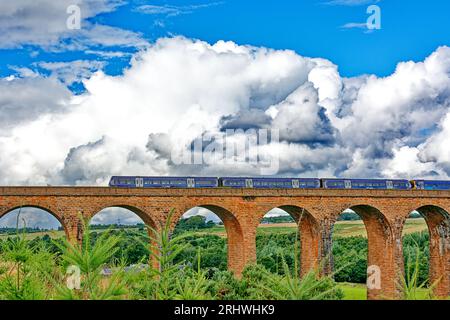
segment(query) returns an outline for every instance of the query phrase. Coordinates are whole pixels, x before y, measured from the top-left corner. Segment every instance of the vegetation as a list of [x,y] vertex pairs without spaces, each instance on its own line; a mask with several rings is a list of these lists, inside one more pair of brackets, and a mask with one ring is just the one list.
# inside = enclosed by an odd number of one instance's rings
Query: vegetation
[[[365,297],[365,286],[367,263],[367,239],[362,236],[343,237],[335,234],[333,249],[334,265],[336,273],[329,277],[319,276],[316,269],[300,279],[298,261],[300,253],[297,229],[283,226],[290,221],[269,218],[268,223],[280,222],[277,227],[263,225],[257,233],[257,264],[249,266],[244,270],[241,278],[236,278],[227,269],[227,248],[226,239],[223,235],[223,227],[196,215],[180,221],[172,234],[169,227],[169,221],[157,231],[153,230],[151,239],[144,225],[130,227],[120,226],[97,226],[91,229],[86,222],[84,236],[81,244],[73,244],[61,237],[54,239],[48,235],[27,238],[26,233],[16,230],[16,235],[0,239],[0,299],[219,299],[360,299]],[[404,247],[406,272],[400,284],[405,299],[417,299],[430,298],[433,285],[428,283],[428,233],[415,233],[404,236]],[[79,271],[79,285],[76,289],[67,288],[68,281]],[[148,263],[150,258],[158,264]],[[283,232],[269,232],[276,229]]]

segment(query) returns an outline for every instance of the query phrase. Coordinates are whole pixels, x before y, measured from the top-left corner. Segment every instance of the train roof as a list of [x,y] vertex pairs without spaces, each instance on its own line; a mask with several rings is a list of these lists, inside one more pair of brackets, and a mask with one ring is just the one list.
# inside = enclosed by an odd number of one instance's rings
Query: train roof
[[342,180],[359,181],[410,181],[407,179],[380,179],[362,178],[321,178],[321,180]]
[[214,179],[218,179],[218,177],[214,177],[196,176],[146,176],[137,175],[133,176],[112,176],[111,179],[114,178],[151,178],[158,179],[165,178],[176,179],[197,178],[203,178]]

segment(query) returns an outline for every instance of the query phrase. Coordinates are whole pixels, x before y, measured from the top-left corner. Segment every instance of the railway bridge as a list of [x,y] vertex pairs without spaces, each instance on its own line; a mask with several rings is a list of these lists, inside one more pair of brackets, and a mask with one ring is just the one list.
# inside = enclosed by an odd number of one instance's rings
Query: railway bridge
[[264,215],[273,208],[280,208],[289,213],[297,222],[301,241],[300,265],[302,274],[314,268],[319,268],[324,273],[330,272],[332,265],[331,251],[333,226],[340,214],[347,209],[355,211],[364,221],[368,237],[368,265],[372,271],[380,275],[370,274],[369,279],[379,276],[368,288],[368,299],[396,298],[399,293],[399,279],[404,271],[402,247],[402,232],[406,219],[412,211],[419,211],[426,220],[430,236],[430,282],[438,281],[434,292],[440,296],[450,296],[450,191],[399,190],[303,189],[227,189],[223,188],[195,189],[154,189],[140,188],[124,189],[105,187],[0,187],[0,217],[20,207],[33,207],[43,209],[57,218],[63,227],[68,238],[72,241],[80,241],[83,232],[81,218],[89,219],[104,208],[117,207],[129,209],[141,218],[147,225],[157,229],[165,223],[170,210],[174,210],[173,227],[184,213],[193,207],[202,207],[211,210],[223,221],[227,233],[228,249],[228,267],[239,277],[245,265],[256,261],[256,246],[255,241],[257,228]]

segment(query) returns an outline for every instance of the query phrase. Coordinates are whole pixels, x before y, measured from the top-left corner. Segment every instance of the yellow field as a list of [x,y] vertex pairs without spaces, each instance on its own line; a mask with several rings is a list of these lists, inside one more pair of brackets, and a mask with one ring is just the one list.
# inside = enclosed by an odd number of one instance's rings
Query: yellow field
[[[338,221],[334,228],[334,236],[336,237],[367,236],[364,224],[360,219],[356,221]],[[260,224],[257,231],[259,233],[287,233],[294,232],[296,228],[296,223],[278,223],[276,224]],[[415,219],[407,219],[404,230],[404,234],[408,234],[427,230],[426,221],[422,218]],[[210,233],[218,235],[222,237],[226,237],[226,232],[223,226],[218,226],[207,230],[197,231],[200,233]]]
[[[338,221],[334,228],[334,236],[337,237],[361,236],[366,237],[366,232],[364,224],[360,219],[356,221]],[[275,224],[261,224],[256,232],[260,233],[287,233],[294,232],[296,227],[296,223],[279,223]],[[426,221],[422,218],[415,219],[407,219],[404,230],[404,234],[408,234],[427,230]],[[65,235],[63,231],[49,231],[45,232],[39,232],[26,234],[26,239],[32,239],[38,236],[42,236],[46,234],[53,238],[58,238]],[[204,233],[215,234],[226,238],[226,232],[224,227],[218,225],[210,229],[198,231],[198,233]],[[0,235],[1,240],[9,235]],[[95,230],[98,232],[105,231],[103,230]]]

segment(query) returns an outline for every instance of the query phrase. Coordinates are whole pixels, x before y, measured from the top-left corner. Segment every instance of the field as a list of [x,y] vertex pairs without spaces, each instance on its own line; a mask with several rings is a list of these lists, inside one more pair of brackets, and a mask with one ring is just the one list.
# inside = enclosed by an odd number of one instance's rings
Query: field
[[[361,219],[354,221],[338,221],[334,228],[334,237],[342,237],[361,236],[366,237],[366,232],[364,224]],[[286,233],[295,232],[296,228],[296,223],[277,223],[275,224],[261,224],[258,228],[257,233]],[[407,219],[404,231],[404,235],[427,230],[426,221],[422,218],[415,219]],[[207,233],[215,234],[226,238],[226,233],[223,226],[216,226],[207,230]],[[206,230],[200,230],[201,233],[206,233]]]
[[[338,221],[334,228],[334,237],[342,237],[361,236],[366,237],[366,232],[364,224],[360,219],[355,221]],[[261,224],[258,228],[257,233],[287,233],[294,232],[296,228],[295,223],[277,223],[275,224]],[[404,234],[408,234],[427,230],[426,223],[423,218],[419,218],[415,219],[407,219],[404,231]],[[26,238],[30,239],[47,234],[53,238],[58,238],[64,235],[63,231],[52,230],[26,234]],[[226,232],[224,227],[220,225],[217,225],[206,230],[200,230],[196,232],[202,233],[215,234],[226,238]],[[9,236],[3,233],[0,237],[2,239]],[[98,232],[102,232],[104,230],[95,230]]]

